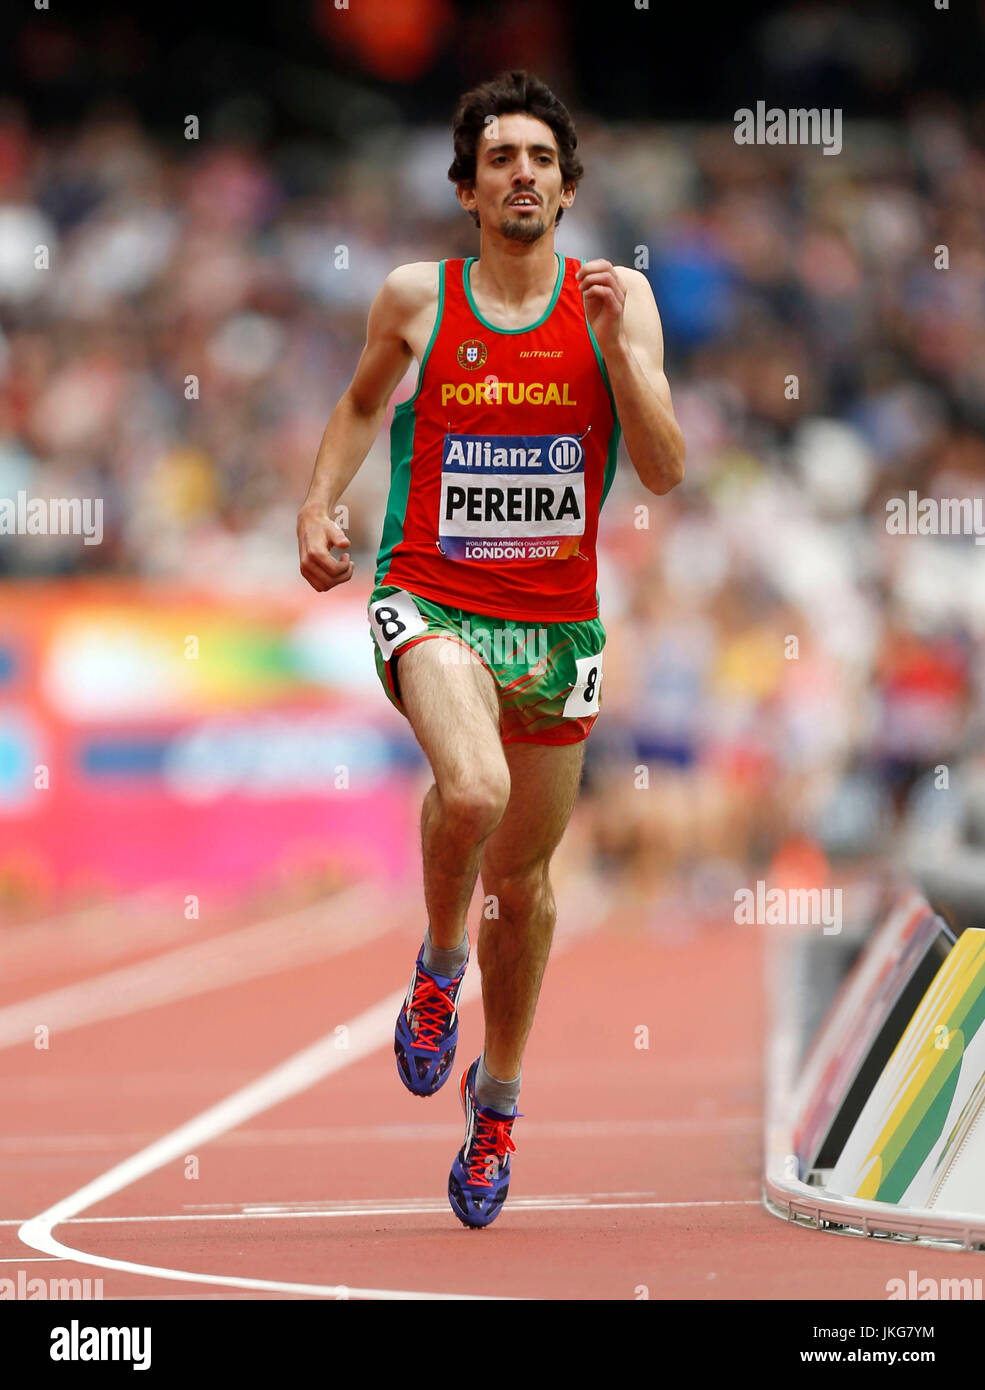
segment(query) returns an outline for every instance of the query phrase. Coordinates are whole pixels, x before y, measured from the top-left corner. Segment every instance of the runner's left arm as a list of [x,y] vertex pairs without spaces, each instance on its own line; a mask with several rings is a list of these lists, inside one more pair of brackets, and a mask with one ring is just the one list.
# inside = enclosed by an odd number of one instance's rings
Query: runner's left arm
[[585,300],[586,314],[604,361],[629,456],[645,488],[659,496],[668,492],[684,478],[685,438],[675,418],[670,390],[663,366],[664,348],[661,321],[648,280],[637,270],[613,266],[608,260],[586,261],[577,274]]

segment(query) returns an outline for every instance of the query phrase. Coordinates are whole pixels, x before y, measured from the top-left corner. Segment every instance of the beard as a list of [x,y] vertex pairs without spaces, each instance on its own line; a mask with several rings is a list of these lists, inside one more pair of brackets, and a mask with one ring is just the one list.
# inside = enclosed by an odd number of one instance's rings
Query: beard
[[503,236],[520,242],[531,243],[543,236],[547,231],[547,223],[543,217],[533,217],[517,218],[508,216],[501,222],[499,230]]

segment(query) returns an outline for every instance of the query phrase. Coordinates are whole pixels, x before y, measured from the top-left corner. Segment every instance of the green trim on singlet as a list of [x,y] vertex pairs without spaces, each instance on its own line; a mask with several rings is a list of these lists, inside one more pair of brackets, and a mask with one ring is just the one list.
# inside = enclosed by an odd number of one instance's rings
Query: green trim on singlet
[[399,411],[404,411],[413,406],[419,396],[423,383],[425,368],[439,331],[443,315],[445,292],[445,273],[446,261],[442,260],[439,264],[439,289],[437,309],[435,323],[420,363],[417,381],[414,393],[404,401],[400,402],[395,408],[394,415]]
[[391,477],[374,582],[379,584],[385,574],[394,550],[403,538],[405,517],[409,497],[414,439],[417,418],[414,407],[422,388],[426,366],[442,322],[445,294],[445,263],[443,259],[439,264],[439,292],[435,323],[420,363],[416,387],[412,396],[399,403],[394,409],[390,432],[390,453]]
[[403,538],[405,518],[409,495],[416,415],[412,412],[401,412],[399,406],[394,412],[390,435],[391,478],[375,578],[377,584],[381,583],[389,565],[394,550]]
[[[603,381],[609,398],[613,416],[613,427],[610,437],[605,467],[603,488],[600,499],[600,510],[613,483],[616,471],[618,448],[621,437],[621,426],[606,367],[596,337],[585,313],[585,323]],[[583,259],[579,264],[584,265]]]
[[622,432],[618,417],[616,417],[610,437],[605,467],[603,488],[600,498],[599,506],[600,512],[616,475],[618,450]]
[[484,327],[493,332],[509,335],[514,335],[530,332],[540,327],[547,320],[554,308],[560,295],[564,279],[565,261],[559,253],[555,252],[558,263],[557,278],[552,296],[542,316],[533,323],[524,327],[512,329],[499,327],[485,319],[478,309],[472,294],[470,283],[470,270],[477,257],[467,257],[463,269],[463,283],[468,303],[473,314]]

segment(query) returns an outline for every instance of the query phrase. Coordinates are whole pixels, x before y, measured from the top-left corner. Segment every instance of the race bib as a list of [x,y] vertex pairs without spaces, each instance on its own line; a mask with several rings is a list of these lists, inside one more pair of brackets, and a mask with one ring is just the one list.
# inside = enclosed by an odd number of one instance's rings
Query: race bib
[[581,440],[575,436],[503,436],[447,434],[444,439],[438,540],[443,554],[455,560],[481,562],[563,559],[578,553],[579,539],[585,532],[585,455]]
[[563,717],[575,717],[598,713],[600,708],[600,690],[602,675],[602,651],[595,655],[576,659],[576,682],[566,699],[562,711]]
[[427,623],[416,606],[410,594],[402,589],[389,596],[376,601],[370,607],[371,628],[384,661],[388,661],[396,648],[415,635],[427,631]]

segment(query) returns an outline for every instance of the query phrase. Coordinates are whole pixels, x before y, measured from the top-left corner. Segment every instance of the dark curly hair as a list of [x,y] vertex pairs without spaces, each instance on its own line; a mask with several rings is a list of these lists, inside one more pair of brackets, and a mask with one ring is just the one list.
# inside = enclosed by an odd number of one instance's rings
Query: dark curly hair
[[[584,168],[576,153],[577,135],[569,112],[544,83],[525,70],[508,71],[466,93],[460,98],[453,122],[454,159],[448,171],[448,178],[456,184],[474,185],[478,142],[486,128],[487,117],[518,113],[527,114],[546,123],[554,133],[558,147],[560,168],[564,185],[577,185],[584,173]],[[559,208],[555,220],[560,221],[564,209]],[[473,211],[471,215],[478,227],[479,215]]]

